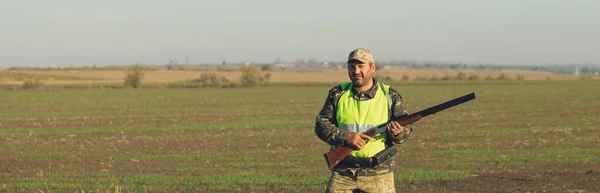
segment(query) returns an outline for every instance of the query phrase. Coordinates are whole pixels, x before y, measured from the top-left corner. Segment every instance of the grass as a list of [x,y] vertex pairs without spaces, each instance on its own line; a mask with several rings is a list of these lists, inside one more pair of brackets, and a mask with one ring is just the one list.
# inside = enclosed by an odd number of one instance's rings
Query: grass
[[260,170],[251,170],[198,177],[194,176],[165,175],[151,174],[135,175],[121,174],[123,175],[107,174],[91,174],[87,175],[77,174],[63,174],[59,173],[41,177],[28,177],[22,178],[19,182],[10,184],[11,190],[35,190],[47,185],[47,189],[55,191],[78,190],[106,190],[118,185],[122,190],[133,191],[174,191],[181,190],[204,191],[236,191],[253,190],[257,191],[282,190],[298,191],[301,190],[318,190],[322,184],[327,182],[327,177],[319,176],[307,176],[290,180],[290,176],[284,176]]
[[[210,192],[265,192],[272,191],[295,192],[324,190],[329,176],[322,154],[330,148],[314,135],[314,119],[322,106],[328,90],[337,83],[328,84],[298,85],[278,85],[273,87],[220,89],[209,88],[195,89],[170,88],[130,89],[94,89],[24,90],[2,91],[0,107],[0,152],[0,185],[13,192],[24,192],[41,190],[45,192],[62,192],[112,190],[117,186],[123,191]],[[414,124],[416,129],[411,139],[401,146],[396,157],[398,165],[393,168],[397,184],[430,181],[449,181],[472,178],[482,171],[519,170],[524,168],[577,166],[586,167],[600,165],[598,145],[600,103],[598,99],[600,82],[592,81],[514,81],[492,82],[481,81],[463,82],[391,82],[394,88],[402,93],[408,110],[414,112],[471,92],[476,92],[476,100],[425,118]],[[36,176],[40,171],[44,172],[44,177]]]
[[[7,137],[42,136],[70,135],[79,134],[86,134],[109,135],[117,132],[120,133],[155,133],[181,131],[201,131],[216,130],[239,129],[249,130],[258,129],[262,130],[265,129],[274,129],[279,128],[285,125],[294,124],[301,121],[295,120],[275,120],[271,121],[267,120],[245,120],[245,122],[238,122],[226,125],[219,122],[214,122],[196,123],[184,125],[170,126],[154,126],[150,125],[138,127],[133,127],[126,125],[128,122],[122,123],[125,125],[115,126],[84,126],[82,125],[76,129],[72,127],[53,127],[53,129],[41,128],[30,128],[26,129],[20,128],[16,128],[11,132],[4,132],[0,133],[0,137]],[[243,120],[247,118],[241,118],[238,120]]]
[[483,167],[498,167],[500,168],[508,166],[512,167],[517,166],[532,166],[548,164],[600,164],[600,150],[596,149],[581,148],[575,147],[570,148],[560,147],[553,148],[526,150],[502,150],[494,149],[472,150],[448,150],[427,152],[433,157],[442,157],[449,162],[442,162],[438,164],[432,162],[427,166],[431,167],[453,169],[480,169]]
[[68,154],[69,153],[63,152],[43,152],[41,153],[27,153],[22,155],[23,158],[34,159],[46,160],[51,159],[62,157]]
[[394,173],[394,179],[397,181],[407,182],[430,181],[450,181],[454,180],[467,179],[473,176],[467,172],[461,171],[443,171],[428,169],[420,169],[418,170],[404,170],[398,171]]

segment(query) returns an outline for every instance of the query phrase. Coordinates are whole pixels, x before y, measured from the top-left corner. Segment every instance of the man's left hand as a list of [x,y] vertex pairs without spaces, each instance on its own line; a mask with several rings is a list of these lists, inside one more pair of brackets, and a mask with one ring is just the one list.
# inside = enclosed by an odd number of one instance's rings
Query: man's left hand
[[388,133],[394,136],[398,136],[397,135],[403,132],[403,128],[398,122],[394,121],[390,121],[387,125],[387,129]]

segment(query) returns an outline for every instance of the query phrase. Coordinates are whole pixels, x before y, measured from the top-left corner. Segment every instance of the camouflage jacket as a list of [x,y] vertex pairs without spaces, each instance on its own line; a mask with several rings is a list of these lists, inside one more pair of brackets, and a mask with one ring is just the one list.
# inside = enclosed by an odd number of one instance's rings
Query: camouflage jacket
[[[340,129],[337,126],[336,114],[337,104],[343,90],[340,85],[338,85],[329,90],[329,93],[325,102],[320,112],[316,117],[315,132],[318,137],[325,142],[332,146],[344,145],[344,136],[349,132]],[[389,114],[389,118],[407,116],[408,114],[403,102],[402,97],[398,91],[390,87],[389,92],[392,102],[391,108]],[[353,98],[357,100],[369,100],[373,98],[379,88],[376,80],[373,85],[367,92],[360,92],[357,88],[353,88],[352,93]],[[392,142],[399,144],[402,143],[408,139],[412,133],[413,129],[412,125],[404,126],[404,131],[396,136],[387,135],[387,139],[388,145],[393,145]],[[389,166],[394,163],[392,159],[389,163],[381,163]]]

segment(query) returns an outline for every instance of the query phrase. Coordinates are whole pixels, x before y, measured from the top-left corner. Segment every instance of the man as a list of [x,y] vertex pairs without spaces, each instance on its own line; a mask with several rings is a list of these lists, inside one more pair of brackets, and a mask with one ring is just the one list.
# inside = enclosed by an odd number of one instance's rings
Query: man
[[315,132],[319,138],[333,147],[346,146],[354,149],[349,155],[331,170],[331,175],[326,192],[395,192],[393,173],[390,168],[394,163],[394,155],[396,151],[394,143],[399,144],[405,141],[412,134],[412,127],[408,125],[403,127],[399,123],[392,121],[386,125],[388,131],[371,137],[362,133],[366,130],[377,125],[383,124],[395,117],[400,117],[408,115],[400,94],[389,86],[376,81],[373,77],[377,66],[370,51],[363,48],[358,48],[350,53],[347,62],[348,75],[351,82],[346,83],[336,86],[329,90],[329,94],[322,109],[316,119]]

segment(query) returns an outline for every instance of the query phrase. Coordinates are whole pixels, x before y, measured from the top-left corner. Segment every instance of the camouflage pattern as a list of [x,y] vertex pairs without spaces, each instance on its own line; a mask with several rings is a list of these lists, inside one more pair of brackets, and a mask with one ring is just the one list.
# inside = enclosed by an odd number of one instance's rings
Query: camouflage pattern
[[364,176],[360,175],[349,175],[339,172],[333,171],[330,178],[328,186],[326,192],[331,193],[342,193],[365,192],[388,193],[394,193],[395,191],[393,172],[388,172],[383,174],[377,175]]
[[348,59],[347,61],[349,62],[351,60],[356,60],[360,61],[364,63],[368,63],[373,64],[374,62],[374,58],[370,51],[366,49],[362,48],[357,48],[359,49],[354,50],[349,54]]

